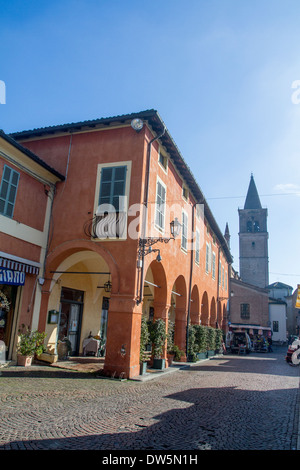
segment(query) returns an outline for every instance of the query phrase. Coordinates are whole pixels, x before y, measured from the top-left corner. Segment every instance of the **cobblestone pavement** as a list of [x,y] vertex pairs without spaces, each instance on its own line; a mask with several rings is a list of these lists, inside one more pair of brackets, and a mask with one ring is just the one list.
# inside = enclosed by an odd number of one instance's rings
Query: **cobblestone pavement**
[[131,450],[286,450],[297,449],[299,417],[299,367],[292,367],[284,362],[285,348],[279,348],[272,353],[241,356],[227,355],[192,365],[191,367],[144,382],[109,380],[75,372],[48,368],[25,370],[18,367],[2,368],[0,380],[0,449]]

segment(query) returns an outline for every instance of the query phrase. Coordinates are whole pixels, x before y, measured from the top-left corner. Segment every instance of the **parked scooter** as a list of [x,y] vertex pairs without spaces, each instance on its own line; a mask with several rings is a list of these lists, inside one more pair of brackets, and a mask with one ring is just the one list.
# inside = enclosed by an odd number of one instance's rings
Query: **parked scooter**
[[299,366],[300,362],[300,341],[298,337],[292,344],[289,345],[285,359],[288,364],[292,366]]

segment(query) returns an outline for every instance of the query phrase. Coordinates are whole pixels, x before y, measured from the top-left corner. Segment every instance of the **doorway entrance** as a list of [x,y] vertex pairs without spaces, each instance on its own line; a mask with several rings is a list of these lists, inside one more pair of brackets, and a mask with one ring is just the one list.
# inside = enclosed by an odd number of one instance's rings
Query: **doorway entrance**
[[103,297],[102,306],[101,319],[100,330],[100,334],[102,349],[102,355],[105,355],[106,344],[107,330],[108,315],[109,305],[109,298],[107,297]]
[[79,355],[80,340],[83,305],[84,292],[78,290],[62,287],[60,303],[60,318],[58,338],[61,342],[65,337],[71,342],[71,350],[70,355],[75,356]]
[[0,341],[4,344],[6,349],[6,353],[5,360],[9,359],[8,358],[9,349],[12,338],[12,334],[14,317],[15,307],[18,286],[4,285],[0,284]]

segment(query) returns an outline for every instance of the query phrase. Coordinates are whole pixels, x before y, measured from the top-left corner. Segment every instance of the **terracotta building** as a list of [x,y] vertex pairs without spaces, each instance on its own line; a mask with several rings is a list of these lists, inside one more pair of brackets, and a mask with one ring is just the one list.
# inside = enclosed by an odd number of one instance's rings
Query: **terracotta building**
[[[85,340],[90,334],[99,336],[106,341],[104,372],[132,378],[139,374],[139,354],[141,319],[143,313],[150,318],[163,318],[167,325],[169,317],[175,321],[175,342],[182,350],[186,350],[187,327],[190,322],[225,327],[226,308],[228,297],[228,277],[232,260],[228,245],[214,218],[202,192],[158,113],[154,109],[140,113],[56,126],[16,133],[12,137],[66,177],[57,183],[51,211],[52,228],[47,247],[46,265],[40,292],[39,328],[46,331],[50,350],[55,354],[58,339],[68,336],[74,354],[82,354]],[[60,311],[59,324],[50,323],[49,312]],[[173,234],[178,228],[179,221],[180,234],[174,238]]]
[[37,328],[39,321],[39,311],[41,296],[37,285],[39,277],[43,275],[48,239],[51,208],[56,182],[64,180],[63,176],[30,151],[22,146],[0,130],[0,342],[5,350],[5,356],[2,360],[9,360],[15,357],[18,330],[22,324]]
[[232,330],[235,331],[242,329],[248,331],[251,336],[259,333],[268,336],[271,331],[269,319],[269,293],[267,289],[263,289],[244,282],[241,280],[232,278],[230,282],[231,289],[230,306],[230,325]]

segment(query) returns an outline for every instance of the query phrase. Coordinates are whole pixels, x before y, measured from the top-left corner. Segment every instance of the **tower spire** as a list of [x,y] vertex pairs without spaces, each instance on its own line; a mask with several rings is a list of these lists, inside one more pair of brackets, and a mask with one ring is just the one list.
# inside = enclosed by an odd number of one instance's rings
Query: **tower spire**
[[251,172],[251,177],[247,194],[245,202],[244,209],[261,209],[262,207],[260,201],[260,200],[256,186],[254,180],[253,174]]
[[224,236],[225,239],[229,248],[230,248],[230,234],[228,224],[227,222],[226,224]]

